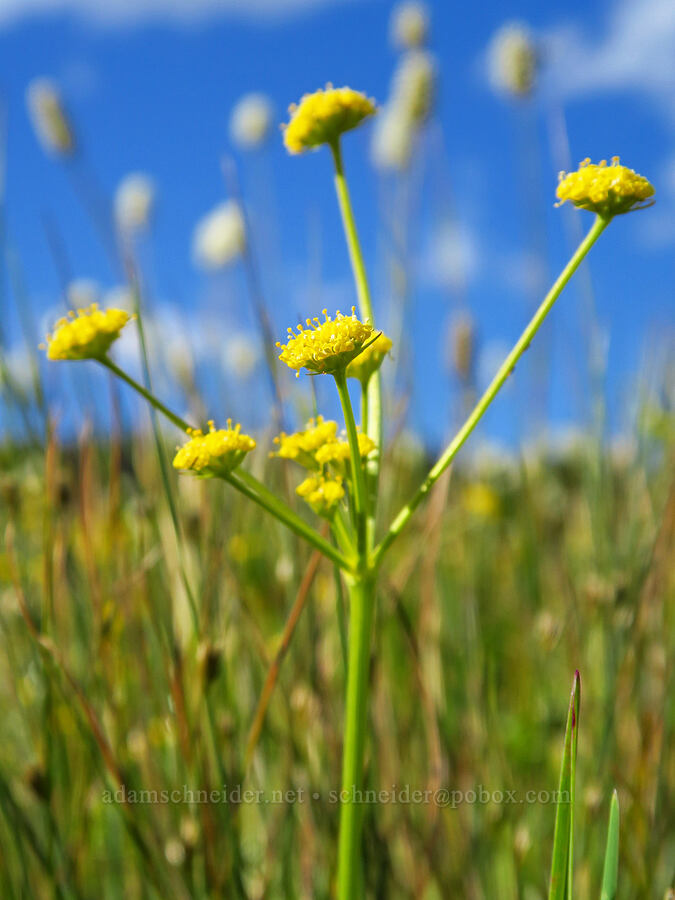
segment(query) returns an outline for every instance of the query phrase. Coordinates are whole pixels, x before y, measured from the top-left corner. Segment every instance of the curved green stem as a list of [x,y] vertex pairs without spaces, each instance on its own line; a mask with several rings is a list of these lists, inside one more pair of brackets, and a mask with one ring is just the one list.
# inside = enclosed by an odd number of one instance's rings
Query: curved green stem
[[353,563],[335,547],[319,534],[274,494],[252,475],[248,472],[240,468],[224,477],[226,481],[254,502],[276,518],[292,531],[302,537],[329,559],[341,568],[351,573],[354,569]]
[[362,878],[361,865],[361,843],[363,768],[366,733],[368,680],[375,592],[372,576],[352,580],[349,586],[350,604],[348,667],[343,757],[338,858],[338,900],[354,900],[361,895]]
[[400,510],[383,539],[376,549],[373,558],[373,565],[379,565],[388,549],[407,524],[420,503],[429,492],[436,481],[447,468],[478,423],[513,370],[518,361],[527,348],[557,299],[584,258],[611,220],[597,216],[593,225],[567,264],[511,351],[474,409],[429,473],[409,503]]
[[350,451],[353,490],[357,532],[357,544],[359,555],[362,561],[367,558],[366,537],[366,520],[368,505],[364,472],[358,441],[358,435],[345,373],[343,369],[342,371],[334,373],[334,376],[342,407],[347,433]]
[[147,400],[151,406],[161,413],[173,423],[178,428],[188,434],[192,427],[186,422],[170,410],[149,391],[120,368],[108,357],[102,357],[99,361],[107,368],[131,387]]

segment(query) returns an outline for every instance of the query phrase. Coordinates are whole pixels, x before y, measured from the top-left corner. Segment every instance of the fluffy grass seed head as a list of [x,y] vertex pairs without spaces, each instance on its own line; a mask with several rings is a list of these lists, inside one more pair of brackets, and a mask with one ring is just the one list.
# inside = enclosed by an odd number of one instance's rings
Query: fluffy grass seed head
[[588,158],[582,161],[577,171],[570,173],[560,172],[556,194],[560,205],[569,200],[577,207],[594,212],[605,218],[643,208],[645,204],[655,193],[654,187],[647,179],[619,163],[619,157],[613,157],[609,166],[604,159],[598,164],[592,164]]
[[326,420],[321,416],[309,420],[305,429],[289,435],[284,432],[274,438],[274,443],[278,445],[278,450],[270,455],[286,459],[291,459],[310,469],[317,469],[316,452],[325,445],[336,442],[337,422],[330,420]]
[[429,28],[429,12],[427,6],[417,0],[406,0],[397,5],[393,10],[390,22],[391,37],[395,46],[405,49],[421,47],[427,39]]
[[173,468],[190,471],[201,477],[221,477],[228,474],[239,465],[247,453],[255,448],[256,444],[254,438],[242,433],[239,423],[232,428],[232,421],[227,419],[227,429],[216,429],[213,421],[209,421],[209,431],[205,433],[198,429],[190,430],[190,439],[178,449],[173,461]]
[[329,83],[325,89],[304,95],[299,104],[293,104],[288,108],[291,115],[289,123],[283,126],[285,146],[290,153],[298,154],[325,144],[332,144],[345,132],[356,127],[366,118],[376,112],[375,102],[362,93],[346,87],[334,89]]
[[123,177],[116,190],[114,200],[114,207],[116,223],[121,233],[128,235],[141,231],[148,227],[153,213],[156,192],[153,180],[143,173],[135,172]]
[[495,34],[490,47],[488,57],[491,82],[498,91],[518,97],[526,97],[532,92],[537,74],[537,51],[529,29],[525,26],[518,23],[507,23]]
[[102,311],[95,303],[88,307],[78,310],[77,315],[73,312],[57,321],[53,333],[47,334],[47,345],[41,345],[41,349],[46,349],[48,360],[69,360],[102,359],[114,341],[118,338],[123,327],[134,317],[124,310],[116,308],[112,308]]
[[230,119],[230,134],[234,143],[242,149],[253,149],[262,145],[268,137],[271,129],[273,114],[272,103],[266,95],[258,93],[250,93],[243,96],[234,107]]
[[392,347],[392,340],[382,332],[348,365],[346,372],[347,377],[358,379],[362,384],[366,384],[370,378],[380,367],[384,359]]
[[326,321],[322,322],[318,317],[306,320],[307,329],[299,323],[297,336],[289,326],[289,338],[286,344],[277,343],[277,347],[281,349],[279,359],[299,374],[300,369],[305,368],[314,373],[321,374],[334,374],[342,370],[366,348],[374,334],[374,328],[367,322],[362,322],[356,317],[355,307],[352,307],[352,316],[344,316],[339,310],[334,318],[328,316],[327,310],[322,310]]
[[29,83],[26,93],[26,101],[30,118],[38,140],[46,152],[56,156],[70,156],[75,152],[76,146],[75,137],[58,88],[53,82],[45,78],[37,78]]
[[246,245],[246,233],[244,217],[239,205],[232,199],[218,205],[198,222],[193,232],[193,257],[198,266],[207,271],[216,271],[235,261],[244,252]]
[[321,475],[309,475],[296,489],[297,494],[304,499],[316,514],[328,519],[332,517],[338,505],[343,498],[345,494],[341,479],[336,477],[328,477]]

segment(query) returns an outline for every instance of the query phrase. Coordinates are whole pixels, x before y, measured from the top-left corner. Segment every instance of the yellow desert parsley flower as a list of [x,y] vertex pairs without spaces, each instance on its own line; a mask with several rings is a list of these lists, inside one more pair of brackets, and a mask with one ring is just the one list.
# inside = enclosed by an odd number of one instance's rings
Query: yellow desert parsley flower
[[101,311],[95,303],[87,308],[79,310],[77,314],[70,312],[68,316],[60,319],[56,324],[53,333],[47,335],[47,344],[40,347],[47,350],[47,357],[51,360],[71,360],[100,359],[104,357],[112,344],[120,335],[122,328],[134,317],[124,310],[115,308]]
[[303,498],[317,514],[326,518],[331,518],[345,494],[341,479],[315,475],[311,475],[302,482],[296,489],[297,494]]
[[307,328],[299,324],[297,336],[289,327],[289,340],[284,346],[278,341],[276,346],[282,350],[278,358],[299,374],[299,369],[306,368],[312,372],[333,374],[342,370],[364,350],[374,335],[373,327],[367,322],[363,323],[356,316],[354,307],[352,307],[352,316],[344,316],[338,311],[334,319],[328,316],[327,310],[322,310],[326,320],[322,323],[318,317],[306,320]]
[[202,477],[215,477],[227,475],[240,464],[246,454],[255,448],[256,444],[255,440],[246,434],[241,433],[241,427],[238,423],[233,429],[232,422],[229,418],[226,429],[215,429],[213,421],[209,421],[209,431],[205,434],[199,429],[190,429],[190,438],[177,452],[173,461],[174,469],[189,470]]
[[305,429],[289,435],[284,432],[274,438],[274,443],[278,445],[278,450],[270,455],[295,460],[307,468],[317,468],[317,463],[315,457],[316,452],[327,443],[332,443],[336,442],[337,426],[336,421],[326,420],[320,415],[315,419],[310,419]]
[[654,187],[647,179],[628,168],[619,164],[619,157],[613,157],[610,166],[604,159],[598,164],[592,164],[588,158],[583,161],[576,172],[568,173],[561,172],[559,176],[559,184],[556,192],[560,205],[568,200],[578,207],[592,211],[605,218],[642,208],[642,204],[654,195]]
[[348,366],[346,372],[347,377],[358,379],[362,384],[366,384],[374,372],[379,369],[385,357],[392,348],[392,340],[383,333],[380,333],[363,351],[359,356],[354,359]]
[[[325,443],[316,451],[315,456],[316,461],[321,465],[332,463],[343,463],[350,459],[350,449],[348,441],[344,440],[333,440],[333,441]],[[359,432],[357,436],[358,440],[359,450],[361,458],[365,459],[376,447],[375,442],[366,434]]]
[[346,87],[336,89],[329,84],[326,89],[304,95],[299,104],[292,104],[289,109],[291,116],[289,123],[284,126],[284,143],[289,153],[296,154],[327,144],[333,144],[341,134],[356,127],[367,117],[375,113],[376,109],[375,103],[364,94]]

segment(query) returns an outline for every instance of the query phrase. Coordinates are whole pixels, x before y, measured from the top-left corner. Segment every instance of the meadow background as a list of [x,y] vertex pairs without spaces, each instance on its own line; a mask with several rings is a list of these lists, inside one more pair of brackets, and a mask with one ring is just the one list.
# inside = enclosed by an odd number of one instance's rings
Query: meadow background
[[[259,442],[252,464],[257,474],[292,497],[297,475],[267,454],[275,431],[272,398],[257,310],[263,303],[276,339],[304,315],[353,305],[354,298],[326,152],[289,158],[277,130],[288,104],[327,82],[351,85],[386,103],[405,52],[391,41],[392,4],[384,2],[116,2],[5,0],[0,9],[0,534],[0,880],[3,896],[124,897],[173,896],[326,897],[330,894],[335,852],[344,670],[340,625],[344,591],[331,568],[221,485],[162,474],[179,435],[160,423],[158,448],[147,411],[92,364],[47,364],[36,345],[70,304],[128,302],[129,262],[140,280],[155,391],[182,415],[238,419]],[[585,213],[553,206],[558,170],[616,154],[655,183],[655,208],[616,219],[565,293],[505,391],[403,538],[385,573],[377,614],[367,781],[373,788],[527,791],[556,789],[569,691],[575,668],[582,674],[575,898],[598,897],[610,794],[618,787],[622,816],[619,898],[666,897],[673,875],[673,550],[675,528],[673,330],[675,12],[664,0],[625,0],[612,4],[427,5],[434,88],[428,114],[416,128],[408,164],[384,166],[376,147],[377,119],[346,138],[343,148],[379,320],[397,342],[383,370],[389,415],[382,518],[398,510],[494,371],[586,227]],[[556,812],[551,804],[386,804],[367,809],[367,881],[372,897],[544,898]],[[510,19],[526,23],[539,60],[534,90],[516,98],[490,75],[494,35]],[[75,154],[45,154],[30,122],[25,91],[40,76],[58,86],[76,138]],[[134,790],[303,790],[312,801],[292,803],[106,803],[121,783]],[[220,266],[203,266],[194,231],[207,212],[229,198],[244,212],[245,238]],[[328,385],[278,371],[286,425],[301,425],[314,410],[338,416]],[[269,98],[271,129],[255,146],[244,146],[230,118],[237,102],[251,90]],[[130,172],[144,172],[153,200],[141,226],[122,230],[114,197]],[[142,377],[138,340],[130,327],[115,349],[117,363]],[[254,724],[263,685],[276,660],[279,668],[264,722]]]

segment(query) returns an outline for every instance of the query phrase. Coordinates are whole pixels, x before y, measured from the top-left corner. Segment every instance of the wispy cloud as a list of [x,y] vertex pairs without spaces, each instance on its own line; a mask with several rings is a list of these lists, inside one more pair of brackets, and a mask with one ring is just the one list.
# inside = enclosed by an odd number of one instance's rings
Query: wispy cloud
[[0,27],[25,19],[61,13],[72,14],[100,26],[125,26],[155,22],[169,22],[177,24],[189,24],[217,17],[227,17],[258,21],[270,21],[332,5],[345,4],[354,0],[103,0],[10,0],[1,0],[0,5]]
[[592,34],[577,24],[556,27],[543,34],[544,56],[544,86],[565,99],[624,91],[640,93],[673,110],[673,92],[675,88],[675,4],[670,0],[623,0],[611,6],[603,32]]

